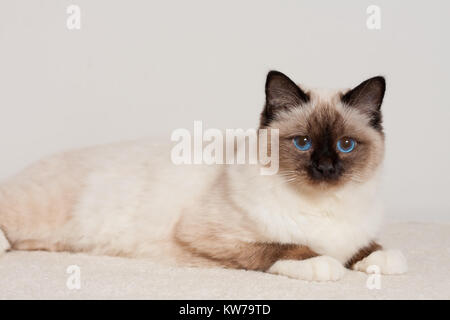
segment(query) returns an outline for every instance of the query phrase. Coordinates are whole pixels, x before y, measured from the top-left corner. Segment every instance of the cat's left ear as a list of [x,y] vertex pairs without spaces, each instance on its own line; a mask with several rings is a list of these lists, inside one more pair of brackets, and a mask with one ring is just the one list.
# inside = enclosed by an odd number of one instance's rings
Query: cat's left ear
[[343,95],[341,99],[347,106],[356,108],[370,117],[372,126],[377,129],[381,130],[381,123],[382,119],[381,114],[381,107],[385,93],[386,85],[385,79],[381,76],[377,76],[369,79],[363,82],[355,88],[350,90]]

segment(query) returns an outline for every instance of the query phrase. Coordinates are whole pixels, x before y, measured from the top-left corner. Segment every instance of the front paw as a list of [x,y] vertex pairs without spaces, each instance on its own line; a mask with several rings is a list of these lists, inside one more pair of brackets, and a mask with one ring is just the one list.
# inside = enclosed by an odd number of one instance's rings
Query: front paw
[[282,275],[292,278],[310,281],[335,281],[341,279],[345,273],[345,267],[336,259],[326,256],[320,256],[304,260],[279,260],[267,271],[270,273]]
[[407,262],[405,257],[400,250],[380,250],[372,253],[368,256],[355,264],[352,268],[354,270],[360,271],[368,273],[368,268],[373,265],[378,266],[381,274],[389,275],[398,274],[402,274],[407,272]]

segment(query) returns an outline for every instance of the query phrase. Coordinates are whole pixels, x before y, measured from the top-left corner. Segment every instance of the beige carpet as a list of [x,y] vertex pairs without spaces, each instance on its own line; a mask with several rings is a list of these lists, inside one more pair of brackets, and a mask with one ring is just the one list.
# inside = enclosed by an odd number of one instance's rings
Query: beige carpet
[[[391,224],[382,235],[383,245],[403,249],[409,263],[409,274],[398,276],[381,276],[381,288],[369,290],[366,285],[368,275],[349,271],[340,282],[312,283],[256,272],[237,270],[181,268],[168,268],[149,261],[107,257],[99,257],[77,254],[36,252],[10,252],[0,258],[0,299],[185,299],[450,299],[450,225],[414,223]],[[80,269],[80,289],[70,290],[65,283],[71,275],[66,272],[69,265],[77,265]]]

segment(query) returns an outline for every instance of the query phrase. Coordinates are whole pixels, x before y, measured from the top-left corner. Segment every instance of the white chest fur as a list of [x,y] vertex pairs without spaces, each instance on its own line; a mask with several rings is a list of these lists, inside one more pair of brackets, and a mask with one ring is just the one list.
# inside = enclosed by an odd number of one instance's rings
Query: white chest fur
[[331,256],[344,263],[356,252],[376,238],[382,218],[382,208],[377,200],[376,191],[378,178],[376,177],[363,184],[349,185],[337,191],[331,192],[324,192],[312,198],[294,191],[284,183],[274,177],[272,184],[262,183],[263,178],[255,179],[251,194],[242,195],[235,193],[234,198],[241,206],[245,208],[262,236],[262,240],[269,242],[296,243],[308,246],[317,253]]

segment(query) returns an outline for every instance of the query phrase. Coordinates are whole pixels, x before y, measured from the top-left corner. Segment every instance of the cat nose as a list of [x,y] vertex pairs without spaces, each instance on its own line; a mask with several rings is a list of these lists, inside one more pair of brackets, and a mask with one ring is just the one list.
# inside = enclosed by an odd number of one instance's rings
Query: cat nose
[[327,176],[331,175],[335,173],[335,168],[331,160],[320,161],[319,163],[316,167],[317,171],[319,171],[323,176]]

